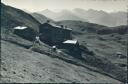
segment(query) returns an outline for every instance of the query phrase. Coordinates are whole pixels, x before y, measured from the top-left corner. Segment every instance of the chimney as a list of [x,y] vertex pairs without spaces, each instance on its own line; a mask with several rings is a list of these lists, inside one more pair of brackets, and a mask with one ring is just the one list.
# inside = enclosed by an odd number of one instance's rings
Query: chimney
[[68,26],[65,26],[65,30],[67,27]]
[[50,20],[47,20],[46,23],[50,23]]
[[61,28],[64,28],[63,24],[62,26],[61,24]]

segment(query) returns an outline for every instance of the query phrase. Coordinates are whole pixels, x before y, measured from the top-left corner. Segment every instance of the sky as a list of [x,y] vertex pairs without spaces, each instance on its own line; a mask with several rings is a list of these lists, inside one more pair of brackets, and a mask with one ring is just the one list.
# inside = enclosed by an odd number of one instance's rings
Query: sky
[[128,4],[128,0],[1,0],[1,2],[7,5],[9,5],[16,8],[23,9],[27,10],[31,12],[42,11],[46,9],[48,9],[54,11],[54,12],[59,11],[63,9],[67,9],[71,10],[75,8],[81,8],[86,10],[90,9],[101,10],[108,12],[126,11],[128,7],[127,8]]

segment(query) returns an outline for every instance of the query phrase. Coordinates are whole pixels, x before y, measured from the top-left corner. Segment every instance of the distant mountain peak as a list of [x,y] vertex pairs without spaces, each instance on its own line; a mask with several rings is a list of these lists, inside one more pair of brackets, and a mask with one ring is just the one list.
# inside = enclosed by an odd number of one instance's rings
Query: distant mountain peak
[[34,12],[36,13],[31,13],[32,16],[42,24],[46,22],[48,20],[52,21],[53,23],[53,20],[48,18],[45,16],[41,14]]
[[84,9],[80,8],[77,8],[73,9],[73,11],[87,11]]
[[33,13],[31,12],[30,11],[26,9],[21,9],[25,12],[28,13]]
[[105,11],[101,10],[90,9],[86,10],[81,8],[76,8],[72,10],[64,9],[62,11],[58,12],[54,12],[48,9],[44,10],[41,12],[39,12],[39,13],[44,15],[49,18],[50,18],[56,21],[65,20],[75,20],[86,21],[84,22],[88,21],[89,22],[98,24],[112,27],[113,26],[125,25],[127,24],[126,17],[127,14],[124,12],[117,12],[109,13]]
[[41,12],[54,12],[50,10],[48,10],[50,9],[46,9]]

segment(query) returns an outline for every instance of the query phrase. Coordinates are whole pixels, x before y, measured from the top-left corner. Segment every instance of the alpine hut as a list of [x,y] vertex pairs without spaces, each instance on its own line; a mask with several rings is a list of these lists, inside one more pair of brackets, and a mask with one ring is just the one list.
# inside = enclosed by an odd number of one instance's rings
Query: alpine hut
[[14,34],[15,34],[23,38],[28,40],[33,41],[36,35],[36,32],[32,29],[28,27],[24,26],[16,26],[18,27],[14,27]]
[[53,23],[51,23],[47,21],[46,23],[40,25],[39,32],[41,34],[40,37],[41,41],[43,41],[55,44],[57,43],[58,44],[64,42],[65,40],[72,39],[71,35],[72,29],[65,27],[62,25],[59,26]]

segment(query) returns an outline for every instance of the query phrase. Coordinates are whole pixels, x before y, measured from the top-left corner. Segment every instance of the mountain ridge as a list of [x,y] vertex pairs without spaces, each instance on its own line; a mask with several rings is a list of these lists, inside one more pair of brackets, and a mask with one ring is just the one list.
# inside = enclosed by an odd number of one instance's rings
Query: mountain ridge
[[21,27],[23,25],[31,28],[35,30],[35,31],[39,31],[38,30],[40,23],[33,17],[29,14],[19,9],[14,8],[7,5],[4,5],[2,2],[1,5],[1,17],[2,15],[1,20],[1,27],[9,28],[13,28],[20,25]]
[[[42,14],[43,14],[48,17],[56,21],[67,20],[73,20],[73,18],[78,18],[79,16],[79,20],[87,22],[85,21],[88,21],[89,22],[98,24],[107,26],[111,27],[123,25],[127,25],[127,19],[126,21],[127,16],[127,13],[125,12],[120,12],[122,11],[118,12],[113,12],[109,13],[102,10],[98,11],[93,9],[85,10],[80,8],[76,8],[72,10],[71,11],[66,9],[62,10],[59,12],[51,12],[53,11],[48,12],[46,11],[50,11],[48,9],[40,12],[36,12]],[[74,16],[76,17],[71,18],[70,17],[69,19],[65,17],[68,17],[68,15],[69,13],[69,17],[72,16],[70,15]],[[64,12],[68,13],[68,14],[64,14],[66,13]]]
[[48,19],[50,21],[53,22],[53,20],[49,18],[48,18],[45,16],[41,14],[35,13],[30,13],[34,18],[42,24],[46,22],[47,22]]

